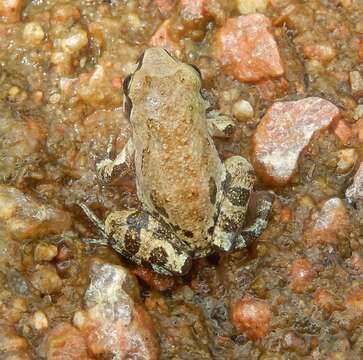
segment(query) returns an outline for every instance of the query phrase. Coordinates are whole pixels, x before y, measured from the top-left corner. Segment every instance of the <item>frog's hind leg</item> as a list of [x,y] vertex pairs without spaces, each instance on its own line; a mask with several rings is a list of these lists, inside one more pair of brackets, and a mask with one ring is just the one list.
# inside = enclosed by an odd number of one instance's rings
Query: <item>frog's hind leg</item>
[[189,271],[192,263],[191,256],[185,251],[184,246],[172,231],[165,225],[146,212],[141,210],[126,210],[113,212],[107,217],[105,224],[105,230],[108,236],[110,245],[118,252],[138,264],[150,267],[157,272],[168,275],[174,274],[179,275],[184,275]]
[[274,193],[267,191],[257,192],[254,201],[251,200],[250,207],[253,207],[254,211],[253,218],[255,219],[253,223],[242,230],[242,231],[236,240],[236,244],[235,249],[241,249],[247,247],[250,243],[252,239],[259,237],[266,228],[268,223],[268,219],[270,214],[274,197]]
[[245,218],[251,193],[255,182],[255,177],[252,166],[247,160],[240,156],[234,156],[225,160],[224,164],[226,172],[226,176],[222,186],[223,193],[220,205],[220,208],[213,234],[213,244],[219,249],[223,251],[229,251],[234,247],[238,234],[241,233]]

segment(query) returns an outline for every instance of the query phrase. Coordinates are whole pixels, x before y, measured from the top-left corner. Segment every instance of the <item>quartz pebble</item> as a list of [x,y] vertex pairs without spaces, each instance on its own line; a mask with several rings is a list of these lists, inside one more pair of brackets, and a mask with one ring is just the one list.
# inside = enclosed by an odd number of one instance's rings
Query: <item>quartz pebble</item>
[[331,243],[335,243],[347,234],[350,228],[349,214],[343,201],[338,198],[332,198],[323,203],[321,209],[313,214],[307,230],[304,235],[305,242],[310,246],[318,244]]
[[341,174],[347,173],[350,169],[351,170],[358,158],[357,150],[353,149],[343,149],[339,151],[338,152],[337,156],[338,154],[337,172]]
[[23,33],[23,36],[25,40],[32,44],[39,44],[43,39],[45,35],[43,30],[40,24],[36,22],[30,22],[25,25]]
[[32,325],[34,328],[35,329],[39,331],[48,328],[48,320],[44,312],[39,310],[35,312],[32,317]]
[[268,0],[238,0],[237,2],[237,6],[240,13],[244,15],[250,14],[261,11],[265,10],[268,4]]
[[80,331],[68,323],[62,322],[59,323],[47,333],[40,348],[40,355],[48,360],[86,360],[90,359],[88,356],[85,341]]
[[290,268],[289,274],[290,286],[295,293],[302,293],[307,290],[313,279],[317,276],[316,272],[313,268],[312,264],[309,260],[305,259],[296,259],[292,264]]
[[277,44],[271,31],[271,22],[267,17],[261,14],[252,14],[245,16],[241,16],[229,19],[217,32],[214,39],[213,46],[214,54],[221,64],[224,73],[243,82],[256,82],[265,78],[276,77],[281,76],[284,72],[282,61]]
[[54,267],[49,265],[38,265],[35,272],[32,275],[30,280],[33,286],[38,290],[44,295],[51,294],[58,292],[62,287],[62,280],[57,273]]
[[6,229],[12,236],[15,240],[21,240],[32,237],[38,237],[54,233],[60,233],[68,229],[71,224],[71,218],[69,214],[65,212],[40,203],[31,197],[24,194],[16,188],[4,185],[0,185],[0,223],[4,224]]
[[243,120],[252,118],[254,114],[254,111],[251,105],[248,101],[242,99],[242,100],[237,101],[233,106],[232,110],[233,114],[238,120],[243,121]]
[[39,244],[35,247],[34,254],[34,260],[38,262],[45,261],[50,261],[57,256],[58,252],[58,247],[52,244]]
[[124,267],[96,262],[91,265],[90,275],[91,281],[84,298],[85,309],[76,313],[73,321],[85,337],[88,350],[95,357],[107,356],[112,354],[113,358],[124,359],[133,357],[142,360],[158,360],[159,347],[155,335],[155,331],[151,319],[143,306],[137,302],[138,290],[136,280]]
[[245,334],[249,339],[256,340],[265,336],[269,333],[270,329],[270,324],[272,315],[269,304],[265,301],[257,299],[253,299],[246,298],[237,301],[232,307],[232,321],[234,325],[238,331]]
[[16,22],[20,20],[21,11],[23,6],[23,0],[0,0],[0,17],[3,17],[8,23],[12,23]]
[[333,119],[337,117],[339,113],[339,109],[334,105],[328,101],[317,97],[310,97],[298,101],[280,102],[274,103],[269,109],[258,126],[253,139],[253,161],[255,169],[258,174],[262,179],[275,185],[282,186],[286,184],[296,172],[300,154],[309,143],[314,134],[330,125]]
[[357,171],[354,176],[352,185],[346,190],[346,198],[351,202],[362,202],[363,200],[363,162],[361,162],[359,167]]

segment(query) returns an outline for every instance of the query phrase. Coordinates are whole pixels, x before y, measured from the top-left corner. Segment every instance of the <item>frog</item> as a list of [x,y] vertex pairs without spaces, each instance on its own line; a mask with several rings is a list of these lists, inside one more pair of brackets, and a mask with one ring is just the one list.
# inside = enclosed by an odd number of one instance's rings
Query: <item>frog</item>
[[131,261],[165,275],[184,275],[189,272],[193,259],[206,257],[219,251],[225,252],[246,248],[253,238],[258,237],[266,228],[274,194],[267,192],[256,208],[256,216],[251,225],[244,227],[245,218],[256,179],[252,166],[243,156],[235,155],[222,161],[213,140],[214,136],[230,133],[234,123],[221,116],[207,116],[208,102],[202,93],[202,78],[199,69],[178,59],[162,48],[154,47],[146,49],[139,60],[135,71],[123,81],[124,109],[130,123],[131,135],[121,152],[113,159],[104,159],[97,166],[100,179],[106,183],[116,176],[123,176],[132,168],[135,175],[137,197],[141,205],[138,209],[115,210],[108,215],[104,224],[84,205],[83,209],[91,220],[101,229],[107,244]]

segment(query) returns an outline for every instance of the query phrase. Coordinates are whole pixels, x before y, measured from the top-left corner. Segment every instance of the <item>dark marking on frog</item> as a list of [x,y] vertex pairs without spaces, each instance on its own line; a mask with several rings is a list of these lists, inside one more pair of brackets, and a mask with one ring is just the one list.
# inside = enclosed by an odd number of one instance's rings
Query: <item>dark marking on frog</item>
[[238,222],[235,221],[231,218],[224,215],[226,214],[220,213],[220,215],[222,218],[222,227],[225,232],[231,233],[235,233],[239,230],[240,226]]
[[126,222],[129,227],[133,228],[139,231],[143,228],[146,229],[148,228],[149,220],[149,215],[146,211],[137,210],[131,214],[127,217]]
[[193,238],[194,236],[193,232],[189,230],[183,230],[183,233],[185,237],[189,238]]
[[209,194],[211,203],[214,205],[216,201],[217,188],[216,183],[213,177],[210,177],[209,182]]
[[129,88],[130,82],[132,78],[132,75],[128,75],[124,80],[123,83],[124,101],[124,112],[125,112],[128,119],[130,119],[130,117],[132,109],[132,102],[129,96]]
[[164,208],[160,203],[161,203],[157,198],[156,192],[153,190],[152,192],[151,190],[150,198],[152,203],[154,207],[157,211],[160,214],[166,218],[170,217],[169,216]]
[[125,249],[129,254],[134,255],[139,251],[140,247],[140,235],[136,230],[131,228],[126,231],[124,239],[124,243]]
[[232,176],[227,170],[226,172],[226,176],[222,183],[222,188],[223,188],[226,193],[230,187],[230,185],[232,181]]
[[226,196],[231,203],[235,206],[245,206],[248,202],[250,195],[250,191],[245,188],[239,186],[235,186],[228,189]]
[[166,264],[167,260],[167,254],[164,248],[160,247],[156,247],[151,251],[149,260],[150,260],[151,263],[154,263],[161,266]]
[[211,237],[213,235],[214,231],[214,226],[212,226],[208,228],[207,232]]

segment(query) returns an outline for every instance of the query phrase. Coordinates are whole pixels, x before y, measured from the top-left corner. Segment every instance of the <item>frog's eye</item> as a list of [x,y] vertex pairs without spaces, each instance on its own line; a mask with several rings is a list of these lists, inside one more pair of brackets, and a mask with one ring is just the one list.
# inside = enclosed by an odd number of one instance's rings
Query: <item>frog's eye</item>
[[190,66],[194,68],[194,69],[198,74],[200,78],[201,79],[202,79],[202,75],[200,70],[197,66],[193,64],[189,64]]
[[129,75],[124,79],[123,84],[123,91],[126,96],[128,96],[129,91],[129,87],[131,79],[132,79],[132,75],[131,74]]

